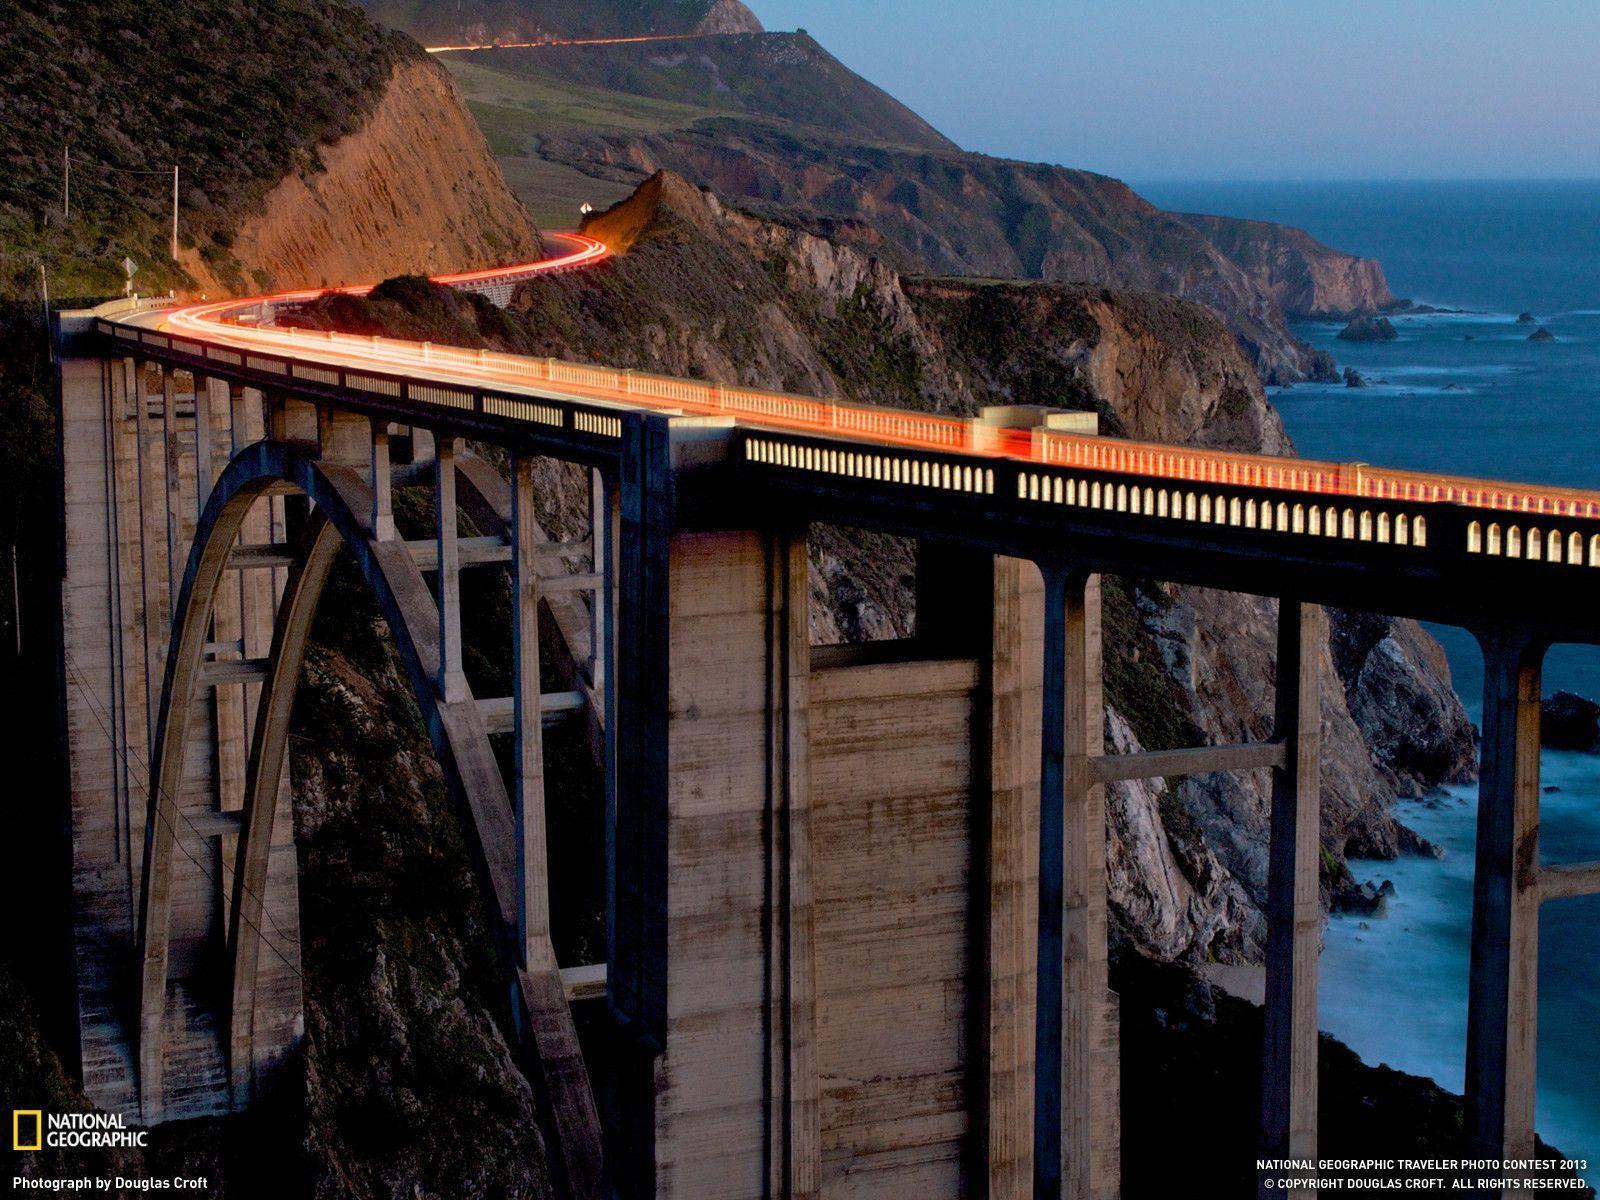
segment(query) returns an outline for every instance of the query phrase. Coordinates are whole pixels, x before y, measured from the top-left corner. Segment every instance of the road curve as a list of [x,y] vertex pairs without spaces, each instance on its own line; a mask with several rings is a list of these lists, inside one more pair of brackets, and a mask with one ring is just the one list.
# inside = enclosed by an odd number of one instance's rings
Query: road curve
[[[398,340],[280,328],[268,324],[274,307],[312,299],[326,289],[309,289],[259,297],[188,305],[118,318],[208,343],[239,349],[256,348],[317,363],[404,372],[419,379],[471,384],[632,409],[726,417],[750,427],[826,436],[860,444],[892,446],[1082,468],[1156,480],[1178,480],[1272,489],[1294,494],[1354,496],[1425,503],[1458,504],[1486,510],[1600,519],[1600,492],[1379,468],[1366,464],[1283,458],[1097,437],[1063,431],[995,428],[967,419],[877,407],[588,365],[481,351],[466,351]],[[611,254],[603,242],[579,233],[546,234],[568,247],[566,252],[537,262],[432,277],[441,284],[476,290],[597,265]],[[373,285],[337,289],[364,296]]]

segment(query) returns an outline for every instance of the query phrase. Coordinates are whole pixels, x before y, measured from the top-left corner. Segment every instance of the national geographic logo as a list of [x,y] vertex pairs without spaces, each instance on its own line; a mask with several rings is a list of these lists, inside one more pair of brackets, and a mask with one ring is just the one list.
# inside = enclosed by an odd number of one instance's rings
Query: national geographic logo
[[41,1110],[13,1110],[12,1138],[14,1151],[38,1151],[44,1149],[144,1148],[147,1143],[148,1131],[127,1128],[122,1115],[102,1113],[45,1113]]
[[42,1148],[43,1128],[43,1116],[41,1110],[14,1110],[12,1129],[13,1151],[37,1151]]

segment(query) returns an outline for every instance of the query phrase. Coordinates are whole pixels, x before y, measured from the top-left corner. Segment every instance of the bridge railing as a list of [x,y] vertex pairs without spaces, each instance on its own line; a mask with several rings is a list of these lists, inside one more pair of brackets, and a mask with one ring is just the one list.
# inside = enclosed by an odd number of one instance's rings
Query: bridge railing
[[[611,446],[623,437],[625,420],[634,415],[610,405],[528,395],[425,378],[379,366],[351,366],[317,360],[300,354],[222,345],[98,318],[94,329],[121,353],[147,355],[184,368],[237,379],[250,386],[293,390],[296,383],[304,390],[397,404],[409,410],[403,417],[433,411],[442,415],[465,413],[577,435],[579,441]],[[431,347],[428,360],[445,364],[478,362],[479,352],[450,348]],[[300,333],[300,343],[331,340],[330,335]],[[358,339],[349,334],[335,336],[371,346],[385,339]],[[534,375],[538,374],[539,360],[522,359]],[[398,343],[415,350],[416,343]]]
[[[847,485],[851,482],[970,502],[977,510],[994,511],[1010,507],[1108,523],[1173,524],[1239,538],[1294,538],[1306,545],[1351,550],[1351,543],[1373,553],[1440,566],[1469,556],[1544,567],[1600,569],[1600,521],[1573,514],[1536,525],[1527,520],[1497,521],[1464,505],[1419,497],[1400,499],[1335,491],[1291,492],[1254,475],[1196,479],[1156,474],[1170,463],[1143,464],[1149,475],[1126,474],[1141,469],[1138,446],[1108,442],[1099,466],[1075,466],[1005,459],[974,462],[969,456],[897,447],[852,446],[829,438],[760,430],[741,430],[735,455],[749,467]],[[1278,460],[1286,470],[1297,466],[1290,460]]]
[[[979,430],[970,419],[727,385],[605,366],[384,338],[286,328],[252,327],[250,336],[283,352],[240,351],[265,363],[262,369],[283,372],[274,360],[297,361],[320,350],[374,362],[367,375],[403,379],[408,370],[456,370],[507,383],[590,390],[621,403],[641,402],[697,414],[727,415],[806,434],[825,434],[923,450],[937,450],[995,459],[1020,459],[1045,465],[1114,473],[1136,478],[1146,490],[1170,482],[1276,490],[1301,496],[1335,496],[1406,503],[1449,504],[1563,520],[1600,520],[1600,494],[1564,488],[1497,482],[1344,463],[1289,458],[1089,436],[1056,430]],[[464,407],[459,396],[481,389],[473,384],[419,382],[417,395],[447,407]],[[548,425],[548,412],[532,400],[504,398],[491,411],[503,417],[526,411],[535,422]],[[113,336],[132,341],[141,337],[119,323]],[[336,367],[306,365],[311,377]],[[397,396],[390,382],[376,389]]]

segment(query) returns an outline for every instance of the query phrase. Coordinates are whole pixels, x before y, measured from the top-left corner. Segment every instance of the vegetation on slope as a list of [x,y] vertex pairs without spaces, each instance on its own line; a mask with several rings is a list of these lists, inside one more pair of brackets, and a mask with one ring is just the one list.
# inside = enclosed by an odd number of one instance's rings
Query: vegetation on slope
[[[180,169],[179,239],[226,276],[231,232],[271,186],[290,171],[316,169],[320,146],[354,130],[375,106],[396,62],[422,53],[408,38],[376,27],[345,0],[188,0],[183,4],[148,5],[126,0],[74,5],[61,0],[17,0],[0,9],[0,123],[7,133],[0,145],[0,293],[38,295],[40,263],[45,265],[56,296],[121,292],[124,255],[140,264],[135,286],[146,292],[182,282],[169,253],[173,165]],[[63,152],[73,159],[70,215],[63,215]]]
[[822,130],[862,143],[951,151],[957,147],[902,103],[844,66],[807,34],[776,32],[664,42],[495,50],[445,56],[448,66],[464,63],[527,79],[534,86],[559,84],[561,92],[573,87],[615,95],[620,103],[641,101],[682,106],[681,113],[734,114]]
[[428,45],[681,34],[760,30],[759,21],[743,5],[731,0],[458,0],[454,3],[441,3],[437,0],[357,0],[374,20],[402,30]]

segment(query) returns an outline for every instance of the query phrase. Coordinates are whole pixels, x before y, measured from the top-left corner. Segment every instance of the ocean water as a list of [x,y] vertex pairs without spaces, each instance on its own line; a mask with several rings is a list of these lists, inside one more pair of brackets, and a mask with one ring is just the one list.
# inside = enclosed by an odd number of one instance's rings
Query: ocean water
[[[1314,456],[1600,488],[1600,181],[1441,183],[1155,183],[1135,186],[1160,207],[1285,222],[1305,229],[1329,245],[1380,259],[1395,295],[1464,312],[1396,318],[1399,340],[1385,343],[1341,343],[1338,324],[1306,324],[1297,332],[1367,377],[1373,386],[1306,385],[1274,390],[1273,398],[1301,452]],[[1385,917],[1334,917],[1322,957],[1321,1024],[1370,1061],[1433,1077],[1454,1091],[1462,1088],[1475,795],[1470,788],[1401,806],[1402,819],[1445,850],[1445,859],[1352,863],[1358,878],[1392,879],[1398,889]],[[1539,1131],[1565,1153],[1600,1164],[1600,897],[1544,905],[1540,923]],[[1542,757],[1541,848],[1546,864],[1600,859],[1600,756],[1547,751]],[[1545,694],[1563,688],[1600,698],[1600,651],[1557,646],[1545,664]],[[1457,629],[1433,628],[1448,652],[1456,684],[1475,722],[1481,710],[1482,661],[1474,641]],[[1558,338],[1554,343],[1530,343],[1516,316],[1526,310]],[[1600,1184],[1600,1166],[1587,1179]]]

